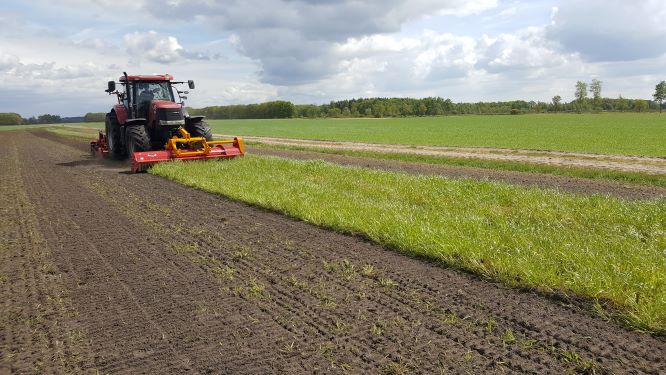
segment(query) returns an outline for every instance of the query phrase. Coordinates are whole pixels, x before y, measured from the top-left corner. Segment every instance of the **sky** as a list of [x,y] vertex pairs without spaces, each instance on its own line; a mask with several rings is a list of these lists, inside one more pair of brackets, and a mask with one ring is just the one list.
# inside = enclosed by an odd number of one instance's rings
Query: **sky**
[[537,100],[549,102],[555,94],[572,101],[576,81],[602,80],[604,96],[650,99],[657,83],[666,79],[666,7],[661,0],[537,0],[533,1],[499,0],[255,0],[24,0],[20,1],[0,0],[0,108],[0,112],[16,112],[26,117],[47,113],[69,116],[108,111],[115,100],[104,92],[108,80],[118,79],[124,70],[131,74],[173,74],[177,80],[195,80],[197,88],[189,93],[188,106],[198,107],[286,100],[301,104],[364,97],[416,97],[438,96],[458,102],[513,100]]

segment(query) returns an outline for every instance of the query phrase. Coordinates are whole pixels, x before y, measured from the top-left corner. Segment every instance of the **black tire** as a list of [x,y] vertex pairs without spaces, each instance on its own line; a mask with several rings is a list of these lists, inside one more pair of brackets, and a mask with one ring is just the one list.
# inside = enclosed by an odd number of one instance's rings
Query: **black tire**
[[106,115],[105,127],[105,131],[107,136],[107,145],[109,152],[109,156],[114,159],[122,159],[124,155],[123,145],[121,139],[121,130],[119,125],[117,119],[115,112],[112,112]]
[[[150,138],[145,128],[145,126],[141,125],[136,125],[134,126],[127,126],[125,130],[127,153],[130,160],[133,160],[134,153],[136,152],[151,151],[151,143]],[[148,167],[141,167],[140,172],[145,171]]]
[[200,121],[189,125],[186,129],[192,137],[204,137],[208,141],[213,141],[212,131],[208,124],[204,121]]

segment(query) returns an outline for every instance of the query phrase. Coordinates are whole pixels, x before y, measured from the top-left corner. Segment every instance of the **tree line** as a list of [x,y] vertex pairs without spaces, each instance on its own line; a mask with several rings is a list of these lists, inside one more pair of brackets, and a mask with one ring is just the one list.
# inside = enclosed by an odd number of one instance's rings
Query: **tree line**
[[[563,102],[561,96],[555,95],[550,102],[517,100],[509,101],[465,103],[455,103],[450,99],[431,97],[421,99],[407,98],[367,98],[333,101],[327,104],[296,104],[286,101],[274,101],[257,104],[214,106],[199,108],[188,108],[190,115],[202,115],[212,119],[268,119],[291,118],[311,118],[396,117],[483,114],[511,114],[568,112],[575,113],[609,111],[621,112],[628,111],[642,112],[657,111],[662,112],[666,98],[666,80],[656,85],[652,100],[617,98],[604,98],[602,94],[603,82],[594,78],[589,84],[582,81],[576,82],[574,89],[574,99],[570,102]],[[106,113],[87,113],[83,118],[62,118],[56,115],[45,114],[37,117],[23,118],[18,113],[0,113],[0,125],[45,124],[82,121],[89,122],[104,122]]]
[[79,122],[104,122],[106,114],[104,113],[88,113],[84,116],[78,117],[62,117],[58,115],[46,114],[24,118],[20,114],[14,113],[0,113],[0,126],[5,125],[21,125],[44,124],[74,123]]
[[0,125],[13,125],[36,124],[50,124],[59,123],[63,122],[63,117],[56,115],[46,114],[35,117],[35,116],[28,118],[22,118],[22,116],[16,113],[0,113]]
[[188,108],[189,114],[193,116],[205,116],[214,119],[263,119],[290,118],[294,117],[296,107],[293,103],[286,101],[273,101],[258,104],[215,106],[206,107],[197,109],[193,108]]
[[393,117],[428,116],[479,114],[510,114],[567,112],[574,113],[610,111],[619,112],[632,111],[641,112],[662,110],[666,99],[666,82],[662,81],[655,88],[654,100],[630,99],[620,96],[616,98],[603,98],[602,93],[603,82],[594,78],[589,84],[581,81],[576,82],[574,93],[575,99],[570,102],[563,102],[561,96],[557,95],[550,102],[517,100],[509,101],[465,103],[455,103],[449,99],[438,97],[430,97],[421,99],[407,98],[364,98],[335,101],[326,104],[316,105],[312,104],[296,105],[289,102],[270,102],[261,104],[213,106],[189,110],[190,114],[203,115],[213,119],[290,118],[341,118],[372,117],[376,118]]
[[602,98],[594,102],[581,102],[576,100],[566,103],[562,102],[561,98],[557,96],[550,102],[517,100],[513,101],[466,103],[455,103],[450,100],[437,97],[420,99],[406,98],[369,98],[334,101],[327,104],[317,105],[292,105],[290,110],[271,115],[253,112],[256,105],[212,106],[198,109],[188,109],[191,115],[203,115],[211,119],[289,118],[346,118],[369,117],[374,118],[424,116],[458,115],[479,114],[477,115],[540,113],[555,113],[564,112],[575,113],[609,111],[619,112],[632,111],[638,112],[655,111],[659,110],[662,105],[658,102],[639,99],[615,98]]

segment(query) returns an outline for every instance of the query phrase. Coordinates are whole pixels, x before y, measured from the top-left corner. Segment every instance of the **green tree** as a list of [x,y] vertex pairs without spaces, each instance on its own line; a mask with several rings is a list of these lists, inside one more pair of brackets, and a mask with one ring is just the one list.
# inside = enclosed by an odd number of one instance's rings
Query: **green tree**
[[562,99],[561,96],[557,95],[553,97],[552,100],[553,105],[556,112],[559,111],[560,104]]
[[641,112],[647,108],[648,107],[648,103],[644,100],[636,100],[634,104],[634,108],[637,112]]
[[331,108],[328,112],[328,116],[330,117],[337,118],[341,116],[341,111],[339,108],[335,107],[333,108]]
[[87,113],[84,117],[84,122],[104,122],[105,120],[106,113]]
[[665,99],[666,101],[666,81],[661,81],[660,83],[656,85],[655,92],[653,96],[655,101],[659,103],[659,109],[660,113],[662,113],[663,103]]
[[576,104],[578,112],[582,112],[582,111],[586,104],[587,100],[587,88],[588,88],[587,84],[581,81],[577,81],[575,88],[575,92]]
[[61,117],[57,115],[45,114],[38,116],[37,121],[38,123],[43,124],[50,124],[61,123],[62,121]]
[[22,118],[19,114],[15,113],[0,113],[0,125],[20,125],[22,122]]
[[616,108],[622,112],[628,108],[628,104],[627,99],[623,98],[621,94],[620,94],[617,100],[617,103]]
[[596,105],[600,104],[601,100],[602,81],[601,81],[597,79],[593,79],[589,86],[589,91],[592,96],[593,101],[595,105]]

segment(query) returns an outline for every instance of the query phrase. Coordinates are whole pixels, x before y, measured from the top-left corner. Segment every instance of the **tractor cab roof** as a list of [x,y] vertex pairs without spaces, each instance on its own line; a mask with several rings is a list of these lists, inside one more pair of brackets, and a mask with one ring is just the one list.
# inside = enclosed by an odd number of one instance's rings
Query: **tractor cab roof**
[[[169,74],[166,74],[162,75],[128,75],[127,78],[130,81],[169,81],[173,80],[173,76]],[[119,78],[120,82],[125,82],[125,77],[124,75]]]

